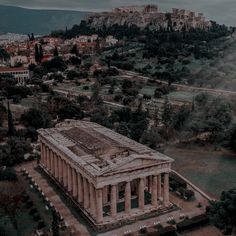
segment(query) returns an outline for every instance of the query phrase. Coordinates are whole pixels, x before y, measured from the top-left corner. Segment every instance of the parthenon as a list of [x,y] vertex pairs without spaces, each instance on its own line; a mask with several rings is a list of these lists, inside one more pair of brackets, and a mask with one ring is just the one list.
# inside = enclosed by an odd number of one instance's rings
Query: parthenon
[[40,167],[58,184],[59,184],[71,199],[76,202],[79,208],[90,222],[97,227],[116,223],[129,219],[138,219],[152,214],[156,214],[167,211],[172,208],[172,204],[169,200],[169,175],[171,168],[172,159],[162,154],[136,142],[113,131],[97,124],[85,121],[66,120],[58,125],[54,128],[38,130],[41,147]]

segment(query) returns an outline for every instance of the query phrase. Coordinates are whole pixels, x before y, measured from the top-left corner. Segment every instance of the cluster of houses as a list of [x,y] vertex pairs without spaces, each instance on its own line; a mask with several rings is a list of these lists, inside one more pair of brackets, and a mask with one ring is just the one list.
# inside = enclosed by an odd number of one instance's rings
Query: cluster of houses
[[100,49],[108,48],[114,46],[118,44],[118,40],[111,35],[101,39],[98,35],[94,34],[95,35],[83,35],[70,39],[64,40],[59,38],[49,37],[50,36],[45,37],[37,38],[33,40],[17,41],[6,43],[2,46],[5,50],[11,57],[7,60],[0,59],[0,75],[10,74],[17,80],[19,84],[24,84],[27,79],[29,79],[30,74],[29,73],[28,66],[31,64],[37,64],[35,60],[35,45],[37,44],[42,46],[43,51],[43,55],[42,62],[51,60],[54,56],[55,48],[57,48],[58,53],[60,57],[64,60],[68,60],[72,56],[71,49],[76,45],[80,55],[93,55]]

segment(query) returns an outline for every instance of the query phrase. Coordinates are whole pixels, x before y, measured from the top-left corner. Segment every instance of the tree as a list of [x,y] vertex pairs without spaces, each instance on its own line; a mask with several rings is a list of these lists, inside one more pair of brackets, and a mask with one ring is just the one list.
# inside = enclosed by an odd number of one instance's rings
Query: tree
[[78,48],[76,44],[74,44],[70,51],[70,53],[75,55],[77,58],[79,56],[79,52]]
[[47,128],[51,127],[51,123],[52,121],[50,115],[48,115],[48,113],[42,111],[35,108],[32,108],[23,114],[22,115],[20,119],[23,124],[27,127],[32,127],[36,129],[43,128]]
[[188,119],[190,115],[190,111],[186,106],[182,106],[177,113],[173,115],[172,122],[172,126],[176,129],[178,130],[183,127],[185,123]]
[[46,61],[42,63],[42,67],[46,69],[46,71],[50,72],[65,71],[67,67],[65,63],[62,59],[61,57],[55,57],[50,60],[51,61]]
[[224,233],[227,234],[236,235],[236,189],[230,189],[232,190],[222,192],[221,197],[219,201],[211,202],[210,206],[207,210],[210,216],[210,218],[214,225],[215,225],[222,230],[224,230]]
[[38,44],[37,43],[33,46],[35,47],[34,51],[35,50],[34,54],[35,60],[37,63],[40,63],[40,57]]
[[153,128],[144,132],[141,138],[141,143],[148,145],[149,147],[154,149],[157,148],[157,147],[160,143],[161,142],[161,138],[159,134],[158,133],[157,129]]
[[5,107],[3,106],[4,105],[0,103],[0,125],[1,127],[6,117],[7,111]]
[[60,109],[58,115],[61,120],[68,119],[82,119],[84,117],[84,113],[83,112],[80,108],[80,107],[74,104],[69,104],[67,105],[66,105]]
[[10,137],[5,144],[0,146],[0,166],[8,166],[10,167],[23,162],[24,160],[24,156],[26,153],[30,153],[32,150],[32,149],[29,142],[19,138],[14,137]]
[[39,48],[39,54],[40,64],[44,56],[43,53],[44,55],[42,46],[40,43]]
[[170,103],[169,102],[168,98],[166,95],[163,109],[162,117],[162,121],[163,123],[166,127],[170,126],[170,125],[172,121],[173,113],[173,109]]
[[14,136],[15,134],[15,128],[14,126],[12,114],[10,109],[9,100],[8,103],[8,136]]
[[52,212],[52,216],[53,220],[51,226],[53,234],[53,236],[58,236],[60,235],[59,228],[59,218],[58,214],[55,210]]
[[[5,182],[0,184],[0,205],[4,212],[10,219],[16,230],[18,229],[18,225],[17,223],[16,216],[17,216],[20,204],[23,198],[23,195],[24,191],[22,187],[19,183],[9,182]],[[11,190],[15,189],[14,190],[14,191]]]
[[59,48],[55,47],[53,53],[54,57],[58,57],[59,55],[58,49]]

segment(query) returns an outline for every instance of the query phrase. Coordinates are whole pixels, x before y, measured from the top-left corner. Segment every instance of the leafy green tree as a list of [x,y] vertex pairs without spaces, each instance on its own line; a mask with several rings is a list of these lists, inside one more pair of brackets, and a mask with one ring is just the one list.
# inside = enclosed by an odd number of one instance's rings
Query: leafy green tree
[[149,147],[154,149],[157,148],[157,147],[160,143],[161,142],[161,138],[159,134],[157,129],[153,128],[144,132],[141,138],[141,143],[148,145]]
[[165,98],[164,107],[163,105],[162,120],[163,124],[167,127],[169,127],[171,125],[173,116],[173,109],[170,103],[169,102],[167,95]]
[[222,230],[224,230],[224,233],[227,234],[236,235],[236,189],[232,189],[232,190],[222,192],[221,197],[219,201],[211,202],[211,206],[207,209],[210,216],[211,220],[216,226]]
[[50,60],[51,61],[46,61],[42,63],[42,67],[45,69],[47,70],[45,71],[51,72],[64,71],[68,68],[67,67],[65,63],[62,59],[63,58],[57,57],[55,57]]
[[51,225],[53,236],[58,236],[60,235],[59,224],[59,217],[56,211],[53,211],[52,216],[53,220]]
[[7,111],[5,107],[3,106],[4,105],[0,103],[0,125],[1,127],[6,117]]
[[70,51],[70,53],[75,55],[77,58],[79,56],[79,52],[78,48],[76,44],[74,44]]
[[182,128],[185,124],[190,115],[190,110],[186,106],[182,106],[177,113],[174,114],[172,120],[172,126],[176,129],[178,130]]
[[50,115],[48,115],[48,113],[42,111],[35,108],[31,108],[31,109],[27,111],[23,114],[22,115],[20,119],[23,124],[27,127],[32,127],[36,129],[42,128],[46,128],[51,127],[52,123],[52,121]]
[[67,105],[66,105],[60,109],[58,115],[61,120],[68,119],[82,119],[84,116],[84,114],[80,107],[74,104],[69,104]]
[[29,153],[33,150],[32,149],[29,142],[27,142],[24,140],[15,137],[11,137],[13,138],[8,139],[7,143],[3,145],[0,146],[0,165],[3,166],[9,166],[9,167],[22,163],[24,160],[24,154]]
[[59,48],[55,47],[53,52],[53,56],[56,57],[60,56],[59,55],[58,49]]

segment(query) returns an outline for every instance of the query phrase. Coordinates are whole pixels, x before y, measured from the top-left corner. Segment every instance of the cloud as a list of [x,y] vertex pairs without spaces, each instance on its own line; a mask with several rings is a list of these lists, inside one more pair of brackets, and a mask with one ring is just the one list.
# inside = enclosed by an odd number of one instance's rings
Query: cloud
[[[108,10],[114,7],[119,6],[137,4],[145,4],[152,3],[157,4],[157,0],[0,0],[0,4],[19,6],[30,8],[51,9],[66,9],[88,11],[99,11]],[[210,19],[215,20],[220,23],[224,23],[228,25],[236,25],[235,13],[236,11],[236,1],[234,0],[177,0],[159,0],[158,4],[163,11],[171,11],[171,7],[183,8],[191,10],[198,12],[203,12]]]

